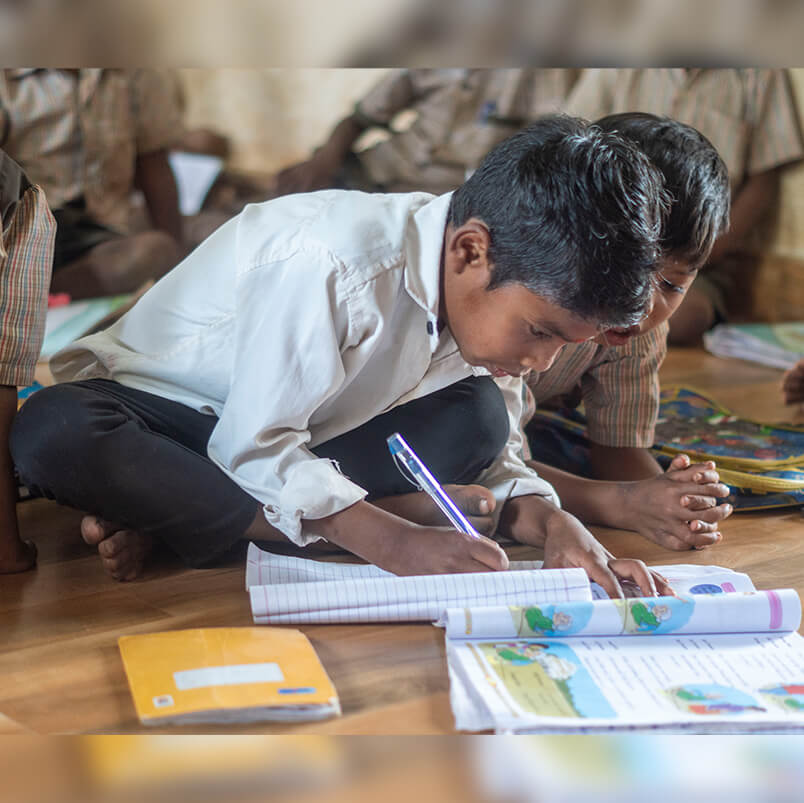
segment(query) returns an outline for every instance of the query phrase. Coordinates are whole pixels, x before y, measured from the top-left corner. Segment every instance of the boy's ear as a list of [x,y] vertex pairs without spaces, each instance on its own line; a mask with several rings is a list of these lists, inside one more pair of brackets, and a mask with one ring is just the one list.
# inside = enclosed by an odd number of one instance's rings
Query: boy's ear
[[465,223],[453,230],[448,237],[448,249],[451,253],[453,265],[456,272],[460,273],[467,268],[482,269],[490,272],[491,268],[488,254],[490,245],[490,233],[485,223],[478,219],[472,218]]

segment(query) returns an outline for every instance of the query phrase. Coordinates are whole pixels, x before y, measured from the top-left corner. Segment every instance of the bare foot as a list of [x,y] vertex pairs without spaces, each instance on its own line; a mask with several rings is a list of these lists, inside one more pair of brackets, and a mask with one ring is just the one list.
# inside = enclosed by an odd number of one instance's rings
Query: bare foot
[[36,565],[37,549],[33,542],[26,540],[17,539],[13,544],[0,550],[0,574],[8,574],[24,572],[32,568]]
[[104,568],[114,580],[129,581],[135,579],[141,574],[146,559],[153,547],[153,538],[134,531],[122,529],[118,526],[93,516],[85,516],[81,523],[81,535],[86,543],[96,546]]

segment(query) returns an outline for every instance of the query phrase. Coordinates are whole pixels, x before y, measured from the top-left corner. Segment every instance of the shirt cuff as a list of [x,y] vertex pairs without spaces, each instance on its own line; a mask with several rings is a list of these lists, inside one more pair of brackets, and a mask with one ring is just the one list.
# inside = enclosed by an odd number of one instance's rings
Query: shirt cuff
[[354,483],[341,473],[333,460],[317,459],[298,464],[291,469],[280,492],[277,505],[267,504],[263,506],[267,522],[278,529],[294,544],[303,547],[324,537],[315,533],[315,520],[338,513],[366,497],[367,491]]

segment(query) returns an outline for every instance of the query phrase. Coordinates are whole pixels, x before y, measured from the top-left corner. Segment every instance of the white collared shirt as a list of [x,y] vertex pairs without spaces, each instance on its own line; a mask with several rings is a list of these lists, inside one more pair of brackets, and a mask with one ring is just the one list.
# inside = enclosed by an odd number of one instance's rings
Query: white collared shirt
[[[440,262],[450,195],[434,197],[424,193],[389,195],[328,191],[284,197],[249,207],[218,230],[150,290],[123,318],[104,332],[86,337],[55,355],[50,366],[60,382],[102,377],[173,400],[219,418],[208,444],[208,456],[243,489],[263,504],[267,521],[300,546],[316,539],[315,520],[337,513],[365,497],[366,491],[342,474],[332,460],[317,458],[309,449],[357,427],[393,407],[434,392],[470,375],[487,375],[487,370],[467,365],[448,331],[437,332]],[[500,383],[510,407],[511,441],[492,466],[478,480],[501,498],[537,493],[559,503],[551,486],[528,469],[520,458],[521,379]]]

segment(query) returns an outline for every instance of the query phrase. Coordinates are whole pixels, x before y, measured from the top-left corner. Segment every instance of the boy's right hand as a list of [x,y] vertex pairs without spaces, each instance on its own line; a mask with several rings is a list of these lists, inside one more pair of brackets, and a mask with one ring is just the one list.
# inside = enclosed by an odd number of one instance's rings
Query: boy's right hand
[[389,551],[376,564],[398,575],[415,575],[499,571],[508,569],[508,557],[499,545],[485,536],[474,537],[458,531],[451,527],[441,527],[423,526],[409,523],[389,543]]
[[316,534],[382,568],[397,575],[413,575],[506,570],[508,566],[508,558],[500,546],[485,536],[474,537],[458,531],[451,526],[420,525],[365,501],[359,501],[343,511],[309,523],[308,527],[313,528]]

